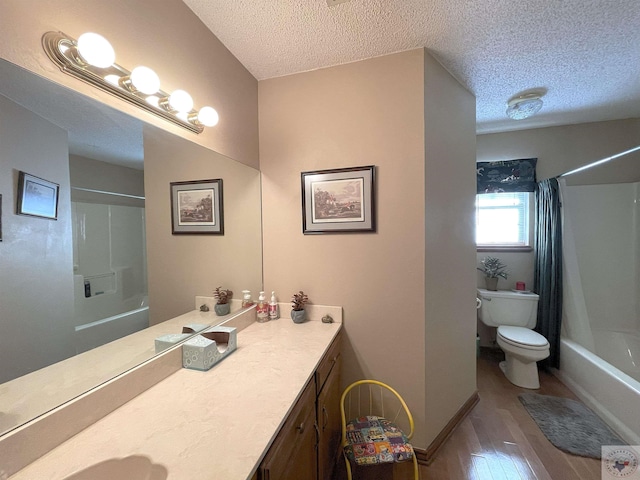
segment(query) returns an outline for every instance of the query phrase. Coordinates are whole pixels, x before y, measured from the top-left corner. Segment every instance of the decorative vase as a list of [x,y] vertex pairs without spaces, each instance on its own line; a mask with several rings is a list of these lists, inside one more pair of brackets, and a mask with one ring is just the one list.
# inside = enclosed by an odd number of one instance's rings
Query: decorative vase
[[487,290],[493,291],[497,291],[497,284],[499,279],[496,277],[485,277],[486,285]]
[[215,304],[214,308],[215,312],[218,316],[222,316],[226,315],[230,313],[230,305],[231,304],[228,303],[224,304]]
[[306,321],[306,312],[303,308],[303,310],[292,310],[291,313],[291,319],[292,319],[294,323],[302,323]]

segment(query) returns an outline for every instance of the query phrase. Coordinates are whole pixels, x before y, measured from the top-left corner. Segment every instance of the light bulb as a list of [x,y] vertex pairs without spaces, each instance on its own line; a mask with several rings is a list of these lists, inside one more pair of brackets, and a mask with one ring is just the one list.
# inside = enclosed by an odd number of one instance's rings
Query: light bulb
[[136,90],[148,95],[155,94],[160,89],[160,80],[157,74],[150,68],[143,66],[138,66],[133,69],[130,76],[131,83]]
[[182,90],[175,90],[169,97],[168,101],[171,108],[176,111],[181,112],[189,112],[193,107],[193,101],[190,95],[186,91]]
[[106,68],[112,65],[115,61],[115,52],[112,46],[105,38],[98,34],[90,32],[86,32],[80,36],[77,43],[80,56],[89,64],[99,68]]
[[215,126],[219,120],[219,116],[216,110],[208,106],[206,106],[201,108],[198,114],[197,119],[202,125],[209,127]]

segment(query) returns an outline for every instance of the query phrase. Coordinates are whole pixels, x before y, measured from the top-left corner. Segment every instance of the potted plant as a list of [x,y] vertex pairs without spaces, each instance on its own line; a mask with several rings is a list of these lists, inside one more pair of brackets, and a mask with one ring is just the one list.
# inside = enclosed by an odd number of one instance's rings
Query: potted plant
[[216,287],[213,294],[217,301],[216,305],[214,307],[215,312],[218,316],[222,316],[226,315],[230,313],[230,306],[229,301],[231,300],[233,293],[231,290],[225,289],[221,287]]
[[496,291],[499,277],[506,279],[508,278],[508,274],[506,270],[506,265],[498,258],[488,256],[480,261],[481,266],[476,269],[484,273],[487,290]]
[[302,291],[298,291],[300,292],[294,294],[292,298],[292,305],[291,318],[294,323],[302,323],[306,321],[306,312],[304,308],[308,301],[308,296]]

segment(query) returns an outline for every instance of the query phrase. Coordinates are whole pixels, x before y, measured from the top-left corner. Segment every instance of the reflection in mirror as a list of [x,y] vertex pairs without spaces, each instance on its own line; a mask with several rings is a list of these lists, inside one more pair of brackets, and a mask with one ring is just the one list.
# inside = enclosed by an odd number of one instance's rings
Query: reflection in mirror
[[[157,353],[155,339],[163,335],[180,333],[185,325],[203,326],[219,323],[224,317],[195,310],[195,295],[210,296],[214,287],[229,281],[223,270],[209,275],[203,292],[190,289],[182,295],[191,298],[149,327],[149,310],[153,311],[153,301],[148,306],[147,249],[157,239],[158,230],[146,225],[143,165],[146,151],[180,144],[208,162],[210,176],[220,174],[234,199],[247,196],[241,207],[259,218],[260,200],[258,171],[133,118],[0,59],[0,191],[3,203],[3,240],[0,244],[0,435],[7,432],[151,358]],[[60,184],[57,221],[14,214],[19,170]],[[241,247],[256,263],[234,272],[233,278],[242,278],[247,285],[261,285],[261,246],[260,225],[256,224]],[[241,212],[236,206],[225,213],[225,222],[233,226]],[[168,203],[169,184],[156,186]],[[162,282],[171,288],[171,273],[164,270]],[[240,254],[229,249],[230,258]]]

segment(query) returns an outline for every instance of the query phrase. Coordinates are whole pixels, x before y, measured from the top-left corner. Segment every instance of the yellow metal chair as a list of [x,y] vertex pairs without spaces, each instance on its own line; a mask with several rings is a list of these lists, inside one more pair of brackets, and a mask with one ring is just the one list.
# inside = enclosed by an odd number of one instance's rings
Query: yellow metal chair
[[412,446],[408,443],[414,432],[414,423],[412,415],[400,394],[390,386],[375,380],[360,380],[348,386],[343,393],[341,399],[342,446],[348,478],[352,480],[351,462],[357,466],[368,466],[406,461],[412,458],[415,479],[419,480],[417,460]]

